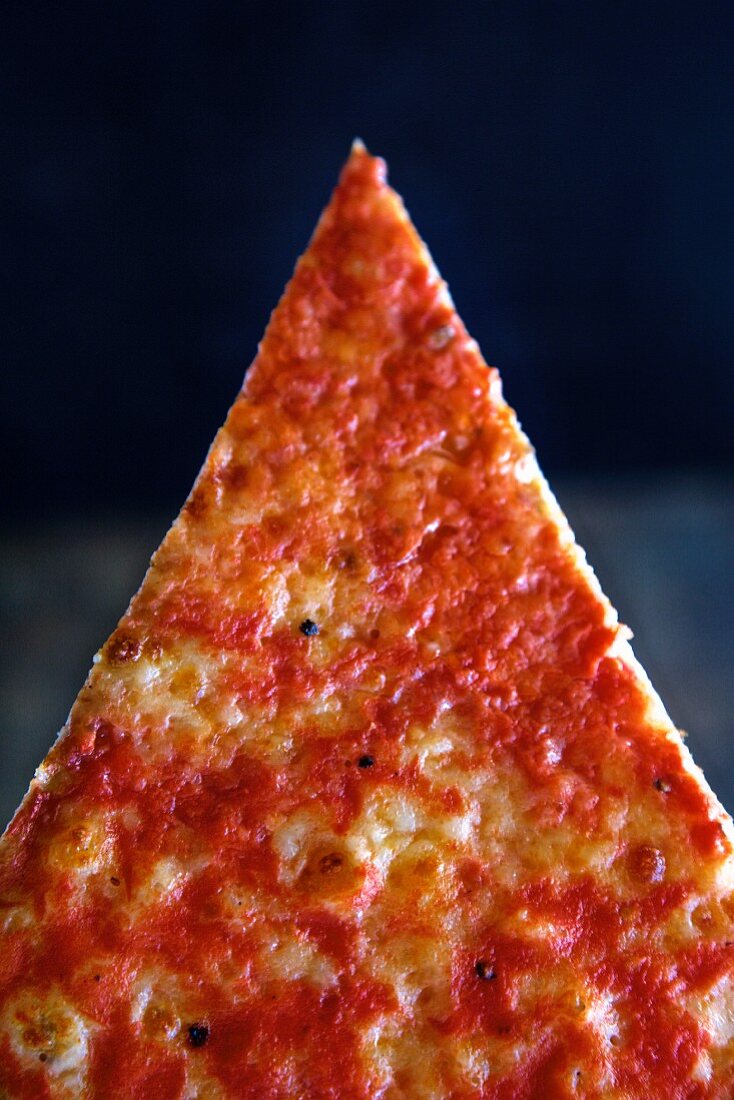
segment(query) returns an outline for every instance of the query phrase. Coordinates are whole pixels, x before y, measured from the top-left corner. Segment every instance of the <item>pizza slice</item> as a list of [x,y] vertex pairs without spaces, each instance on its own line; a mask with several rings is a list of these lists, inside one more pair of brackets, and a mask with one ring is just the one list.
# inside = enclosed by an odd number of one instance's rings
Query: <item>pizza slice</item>
[[730,1097],[734,1091],[734,887],[731,824],[669,721],[541,474],[529,445],[395,193],[386,185],[384,165],[357,144],[195,485],[123,619],[99,654],[65,726],[3,838],[0,865],[0,1095],[6,1098],[254,1098],[272,1100],[403,1098]]

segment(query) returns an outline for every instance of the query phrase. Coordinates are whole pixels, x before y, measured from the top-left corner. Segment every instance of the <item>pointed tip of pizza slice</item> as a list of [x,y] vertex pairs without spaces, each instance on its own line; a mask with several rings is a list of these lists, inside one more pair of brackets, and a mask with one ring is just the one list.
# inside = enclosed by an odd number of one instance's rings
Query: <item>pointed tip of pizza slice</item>
[[268,326],[259,351],[189,497],[119,626],[106,644],[0,848],[0,1093],[14,1098],[99,1096],[262,1097],[727,1096],[734,1083],[734,906],[731,826],[666,716],[535,462],[532,451],[397,197],[386,182],[384,163],[356,143],[317,230]]

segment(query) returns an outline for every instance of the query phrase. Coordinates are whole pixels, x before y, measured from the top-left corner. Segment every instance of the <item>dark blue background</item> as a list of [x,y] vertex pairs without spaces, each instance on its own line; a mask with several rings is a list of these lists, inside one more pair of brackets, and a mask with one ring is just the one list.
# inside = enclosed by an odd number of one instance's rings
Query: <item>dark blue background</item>
[[9,5],[3,17],[2,104],[2,438],[10,451],[14,484],[4,503],[37,520],[64,509],[159,508],[175,513],[235,392],[271,311],[312,229],[356,133],[390,162],[391,172],[486,357],[502,369],[506,389],[549,472],[611,472],[733,465],[734,315],[734,32],[730,3],[321,3],[178,3]]

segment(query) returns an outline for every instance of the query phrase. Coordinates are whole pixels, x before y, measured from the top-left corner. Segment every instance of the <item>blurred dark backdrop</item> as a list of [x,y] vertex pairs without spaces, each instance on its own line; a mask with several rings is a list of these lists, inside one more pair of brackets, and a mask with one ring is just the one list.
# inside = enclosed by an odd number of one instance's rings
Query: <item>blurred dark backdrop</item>
[[[679,622],[682,640],[716,620],[702,651],[692,644],[690,668],[721,664],[700,698],[716,697],[712,744],[734,735],[723,709],[734,673],[731,502],[734,396],[734,17],[730,3],[407,3],[149,2],[71,3],[10,3],[4,8],[0,66],[2,175],[0,424],[12,480],[3,496],[10,531],[0,621],[10,643],[0,670],[11,697],[4,743],[23,743],[32,722],[47,739],[63,719],[94,648],[114,624],[167,520],[175,514],[224,415],[299,252],[303,250],[355,134],[383,156],[486,358],[501,368],[506,390],[553,481],[568,485],[582,539],[603,530],[598,552],[619,555],[602,579],[636,630],[648,606],[651,639],[677,606],[699,608],[700,622]],[[108,535],[149,515],[114,561],[136,562],[110,605],[101,579],[89,609],[73,584],[111,567],[97,536],[101,515]],[[57,708],[34,712],[44,676],[39,654],[69,650],[69,663],[53,684]],[[662,652],[662,676],[674,684],[683,672]],[[673,716],[696,727],[700,706],[686,717],[684,690]],[[90,624],[77,652],[66,643],[81,620]],[[661,583],[668,586],[663,608],[649,594]],[[734,757],[711,756],[726,774]],[[40,622],[27,633],[35,598]],[[654,509],[673,498],[675,516]],[[95,532],[79,551],[78,532]]]

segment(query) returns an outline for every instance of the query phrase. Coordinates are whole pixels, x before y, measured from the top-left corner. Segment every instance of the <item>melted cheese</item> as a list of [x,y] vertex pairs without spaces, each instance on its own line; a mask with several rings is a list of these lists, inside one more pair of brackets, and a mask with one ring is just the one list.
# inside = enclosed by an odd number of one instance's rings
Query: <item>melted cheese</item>
[[85,1094],[87,1082],[88,1053],[91,1023],[52,986],[42,995],[29,992],[20,994],[5,1004],[1,1025],[10,1037],[10,1049],[21,1065],[32,1070],[42,1067],[50,1083],[54,1096],[70,1100]]

